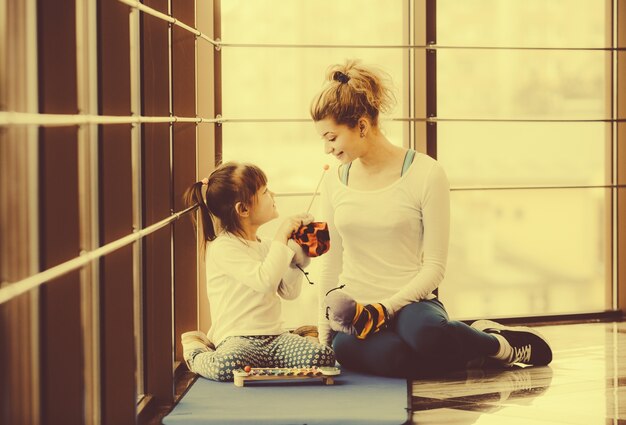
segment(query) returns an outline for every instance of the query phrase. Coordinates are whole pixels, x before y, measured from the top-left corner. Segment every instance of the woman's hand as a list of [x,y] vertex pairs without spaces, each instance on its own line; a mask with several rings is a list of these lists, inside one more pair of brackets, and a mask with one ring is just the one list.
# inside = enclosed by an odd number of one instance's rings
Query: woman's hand
[[324,302],[327,307],[327,316],[331,329],[338,332],[342,332],[350,335],[354,335],[359,339],[364,339],[373,334],[387,327],[390,319],[386,309],[382,303],[363,305],[357,302],[351,297],[338,289],[337,291],[329,291],[324,300]]
[[310,224],[315,218],[310,214],[301,213],[301,214],[293,215],[284,220],[279,227],[276,233],[274,240],[278,241],[282,243],[287,244],[288,239],[290,238],[293,232],[297,230],[300,226]]

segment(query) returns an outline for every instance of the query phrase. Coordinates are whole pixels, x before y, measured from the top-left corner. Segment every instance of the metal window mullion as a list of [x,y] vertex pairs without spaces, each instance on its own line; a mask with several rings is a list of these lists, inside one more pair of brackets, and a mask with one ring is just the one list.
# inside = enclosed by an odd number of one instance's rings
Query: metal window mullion
[[18,281],[10,282],[2,282],[0,285],[0,304],[7,302],[25,293],[33,290],[47,283],[63,276],[73,271],[78,270],[84,267],[90,262],[102,257],[136,241],[140,240],[166,226],[171,226],[173,221],[194,210],[196,206],[191,206],[143,229],[115,240],[90,252],[86,252],[78,256],[57,265]]
[[[485,45],[481,46],[457,45],[440,45],[419,43],[409,44],[381,44],[377,45],[373,44],[366,45],[352,44],[302,44],[254,43],[224,43],[218,40],[214,47],[218,49],[231,48],[254,48],[277,49],[384,49],[400,49],[423,50],[473,50],[496,51],[613,51],[624,51],[626,48],[596,47],[549,47],[527,46],[489,46]],[[416,3],[424,2],[426,0],[416,0]]]
[[[437,118],[437,53],[435,49],[428,49],[426,53],[426,114],[427,118]],[[436,35],[436,0],[426,0],[425,8],[426,18],[426,43],[429,45],[436,45],[437,40]],[[427,142],[426,153],[437,160],[437,121],[426,123]]]
[[[26,190],[28,222],[27,227],[28,237],[28,275],[36,274],[40,271],[39,220],[39,168],[39,134],[36,128],[28,128],[26,132],[26,162],[32,166],[26,167]],[[25,111],[34,113],[39,111],[39,92],[37,27],[37,0],[24,0],[24,18],[25,66],[23,70],[26,77],[23,87]],[[32,420],[35,421],[33,425],[41,424],[41,390],[40,331],[40,296],[39,291],[32,291],[29,296],[30,300],[30,345],[32,398],[31,403],[33,410]]]
[[[133,292],[134,306],[133,310],[135,335],[137,378],[137,395],[143,395],[145,390],[144,366],[143,309],[143,257],[142,240],[138,239],[132,244]],[[129,14],[129,40],[130,62],[130,85],[131,91],[130,96],[131,116],[141,116],[141,102],[140,49],[140,11],[132,7]],[[132,223],[133,231],[136,232],[143,228],[142,213],[142,191],[141,136],[142,124],[131,124],[131,164],[132,194]]]
[[[202,115],[215,116],[215,90],[214,75],[215,71],[214,58],[218,51],[201,48],[198,40],[196,51],[196,106],[196,115]],[[216,156],[215,148],[216,124],[211,129],[204,126],[197,126],[198,137],[196,141],[197,155],[196,160],[197,177],[201,178],[208,175],[214,169]],[[200,254],[197,261],[198,301],[198,329],[208,330],[211,326],[208,301],[206,293],[204,260]],[[215,19],[214,15],[216,11],[215,0],[196,1],[196,15],[201,18],[197,23],[199,29],[206,33],[213,34],[213,27]],[[199,227],[196,232],[197,242],[197,252],[201,253],[201,247],[203,235]]]
[[[99,261],[92,261],[80,270],[81,294],[81,317],[83,332],[84,349],[85,421],[96,425],[101,423],[100,327]],[[79,127],[78,136],[78,169],[80,246],[81,252],[88,252],[99,246],[98,180],[98,134],[96,124],[87,124]],[[85,0],[76,0],[77,101],[79,114],[96,114],[98,106],[97,101],[97,43],[96,4]]]
[[[0,193],[2,204],[0,221],[7,226],[0,234],[0,248],[11,255],[2,255],[2,274],[0,280],[18,278],[38,273],[39,240],[38,155],[38,131],[32,128],[6,128],[0,130],[2,156],[7,163],[2,164],[0,183]],[[41,422],[40,363],[39,291],[33,291],[28,295],[4,308],[8,319],[0,327],[8,326],[8,332],[3,335],[19,345],[19,355],[15,358],[16,347],[6,344],[0,350],[10,355],[4,366],[10,368],[9,376],[3,376],[8,385],[3,388],[9,391],[4,400],[6,409],[0,409],[0,423],[4,420],[37,425]],[[38,111],[37,44],[37,4],[35,0],[26,0],[19,2],[0,0],[0,61],[7,64],[0,72],[0,110]],[[16,381],[21,384],[12,386]],[[0,344],[8,343],[4,339]]]
[[[609,258],[608,256],[610,282],[605,282],[611,286],[608,291],[610,298],[608,305],[614,310],[618,309],[618,278],[617,247],[618,211],[617,206],[618,196],[618,191],[615,186],[610,192],[608,213],[609,217],[607,221],[610,227],[609,232]],[[609,89],[610,109],[610,116],[612,120],[618,118],[617,113],[617,98],[616,94],[617,84],[617,51],[612,51],[610,56],[609,71],[608,70],[610,85]],[[610,170],[607,177],[612,185],[618,185],[617,166],[617,121],[611,121],[609,137],[610,145],[609,159],[608,163]],[[606,5],[610,15],[608,19],[610,23],[610,28],[609,35],[611,47],[616,47],[618,42],[617,35],[617,5],[616,0],[607,0]]]
[[[149,116],[116,116],[77,114],[72,115],[64,114],[43,114],[0,111],[0,126],[31,126],[54,127],[64,127],[99,124],[104,125],[116,125],[150,123],[192,123],[201,124],[208,123],[221,125],[227,123],[291,123],[298,122],[307,123],[311,122],[311,118],[287,118],[283,117],[267,118],[231,118],[219,116],[215,118],[169,116],[165,117]],[[408,122],[483,122],[487,123],[498,122],[539,123],[599,123],[626,122],[624,118],[590,118],[586,119],[572,118],[541,119],[537,118],[453,118],[401,116],[400,117],[380,118],[381,121]],[[414,70],[425,68],[423,64],[414,65]],[[419,88],[415,88],[413,92],[419,92]],[[412,76],[411,81],[415,82],[416,78]],[[412,105],[416,108],[415,100]]]
[[[410,49],[409,53],[408,76],[408,107],[408,117],[415,120],[417,117],[415,100],[416,74],[416,50]],[[417,29],[415,11],[415,1],[408,1],[408,7],[409,15],[408,19],[409,31],[409,41],[412,42],[415,40]],[[416,122],[408,123],[409,135],[409,148],[417,150],[417,141]]]
[[[35,274],[40,271],[40,265],[38,260],[40,248],[39,243],[39,211],[39,150],[38,146],[39,140],[38,128],[30,128],[26,131],[27,137],[27,182],[28,222],[28,267],[29,275]],[[24,32],[26,39],[26,46],[25,53],[27,66],[25,70],[26,80],[26,111],[33,113],[39,112],[38,56],[37,27],[37,5],[36,0],[24,0],[25,18]],[[32,395],[33,425],[37,425],[43,421],[40,415],[41,409],[40,354],[41,350],[40,337],[40,291],[31,291],[29,296],[30,300],[30,333],[32,376],[31,375]]]
[[[170,330],[171,334],[170,341],[171,357],[174,361],[176,357],[176,345],[174,341],[175,327],[175,291],[174,287],[175,281],[175,252],[174,229],[174,224],[169,226],[170,246],[170,287],[172,296],[170,297],[171,319]],[[168,106],[170,116],[174,116],[173,105],[173,30],[174,25],[170,23],[168,26],[168,88],[169,91]],[[173,123],[170,123],[169,128],[169,180],[170,198],[169,203],[170,215],[174,212],[174,192],[173,156],[174,152],[173,141]],[[168,0],[168,14],[172,17],[172,0]]]
[[[415,121],[411,123],[413,135],[413,148],[420,152],[426,153],[426,142],[427,136],[425,120],[427,116],[426,111],[426,95],[427,91],[426,76],[426,50],[422,50],[413,51],[413,56],[411,83],[411,99],[413,115],[412,117]],[[410,41],[413,44],[426,44],[426,4],[427,0],[415,0],[413,3],[412,17],[414,30]]]
[[[614,191],[615,201],[614,213],[615,219],[614,224],[616,229],[614,235],[616,242],[614,246],[614,259],[616,266],[615,272],[617,306],[623,313],[626,309],[626,269],[625,265],[626,251],[626,191]],[[622,51],[616,54],[614,69],[615,114],[618,119],[626,119],[626,79],[623,72],[626,67],[626,54]],[[623,164],[626,160],[626,125],[622,122],[614,125],[614,141],[615,145],[614,176],[618,184],[626,184],[626,168]],[[623,1],[613,1],[613,9],[614,41],[618,48],[626,48],[626,6]]]
[[[415,52],[411,49],[407,49],[403,54],[403,80],[401,96],[403,103],[403,116],[414,118],[414,98],[413,94],[414,78],[414,60]],[[403,21],[403,28],[402,39],[404,43],[410,44],[414,38],[414,22],[413,9],[414,1],[403,0],[401,8],[407,12]],[[408,121],[403,124],[403,146],[409,148],[414,148],[415,144],[414,139],[413,123]]]
[[[214,103],[215,117],[221,117],[223,112],[222,107],[222,62],[221,49],[216,49],[214,52]],[[223,156],[222,139],[222,126],[219,122],[214,128],[214,140],[215,166],[222,162],[221,161]],[[221,38],[221,0],[214,0],[213,5],[213,35],[218,42]]]
[[[38,196],[39,190],[39,167],[38,130],[30,127],[27,131],[27,197],[29,206],[28,211],[28,264],[29,274],[34,274],[40,271],[38,259],[39,255],[39,200]],[[34,113],[39,111],[38,93],[39,89],[38,79],[37,40],[37,9],[36,0],[25,0],[26,16],[25,23],[26,45],[26,60],[28,65],[25,70],[26,80],[26,111]],[[38,425],[41,421],[41,404],[40,361],[39,357],[40,349],[40,316],[39,312],[40,296],[39,291],[30,291],[30,331],[32,378],[33,391],[32,395],[33,425]]]
[[201,31],[182,22],[173,17],[170,10],[167,15],[143,4],[138,0],[118,0],[118,1],[142,12],[167,22],[172,26],[178,26],[181,28],[210,43],[214,46],[219,46],[219,41],[212,39],[207,35],[201,32]]
[[[199,115],[198,74],[199,63],[198,52],[198,40],[196,36],[194,43],[194,62],[195,66],[194,79],[194,85],[196,92],[194,109],[197,116]],[[196,265],[196,328],[201,330],[200,323],[200,268],[201,262],[197,260]],[[196,180],[200,180],[199,159],[199,141],[200,131],[199,126],[195,126],[195,145],[195,174]],[[197,0],[194,0],[194,17],[193,24],[196,29],[198,26],[197,17],[198,11]],[[196,228],[196,247],[198,244],[200,232],[198,228]],[[196,221],[199,217],[196,213],[192,213],[196,215]]]
[[96,124],[117,125],[143,123],[168,123],[183,122],[206,123],[214,123],[220,121],[217,119],[213,119],[202,117],[184,117],[170,116],[166,117],[156,116],[116,116],[79,114],[52,114],[42,113],[8,112],[0,111],[0,126],[30,125],[47,126],[70,126]]

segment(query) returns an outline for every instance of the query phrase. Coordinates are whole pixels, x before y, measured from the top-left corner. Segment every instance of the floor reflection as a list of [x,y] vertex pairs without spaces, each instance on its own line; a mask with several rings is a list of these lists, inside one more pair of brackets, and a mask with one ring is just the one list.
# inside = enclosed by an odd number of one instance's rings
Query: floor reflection
[[413,382],[412,422],[419,424],[522,424],[526,425],[543,424],[626,424],[626,323],[596,323],[588,324],[541,327],[541,331],[552,344],[555,359],[549,367],[515,367],[507,370],[495,369],[473,369],[438,380],[417,380]]

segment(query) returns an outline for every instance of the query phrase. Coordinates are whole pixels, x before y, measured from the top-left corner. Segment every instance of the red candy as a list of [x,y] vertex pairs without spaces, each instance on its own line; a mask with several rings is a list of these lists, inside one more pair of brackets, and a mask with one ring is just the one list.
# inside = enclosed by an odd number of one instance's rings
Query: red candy
[[251,371],[251,367],[248,365],[247,364],[244,368],[244,370],[247,374],[248,373]]

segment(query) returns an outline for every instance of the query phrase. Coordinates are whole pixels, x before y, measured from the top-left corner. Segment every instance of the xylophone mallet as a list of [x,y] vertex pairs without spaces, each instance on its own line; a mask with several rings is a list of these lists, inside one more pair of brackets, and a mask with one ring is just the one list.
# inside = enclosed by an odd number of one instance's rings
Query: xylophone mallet
[[330,168],[328,164],[324,164],[322,174],[313,193],[311,200],[306,211],[307,215],[308,214],[310,210],[316,195],[323,179],[326,171]]

